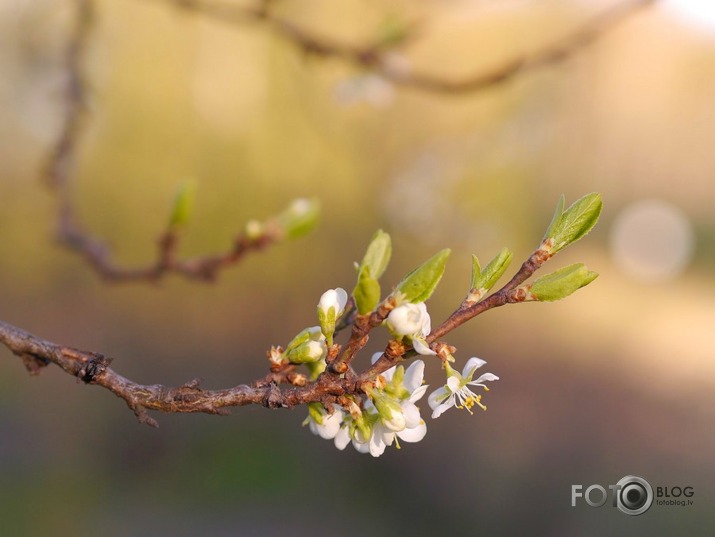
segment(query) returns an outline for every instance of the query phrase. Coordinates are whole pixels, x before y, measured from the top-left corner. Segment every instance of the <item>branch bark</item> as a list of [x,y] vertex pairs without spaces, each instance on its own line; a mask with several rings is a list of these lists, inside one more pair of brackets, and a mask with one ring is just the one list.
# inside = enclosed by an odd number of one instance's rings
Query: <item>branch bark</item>
[[290,407],[318,401],[326,403],[335,402],[340,395],[357,392],[356,383],[327,375],[322,376],[319,381],[303,387],[279,386],[274,382],[264,382],[258,381],[251,385],[243,384],[220,390],[204,390],[200,388],[198,378],[178,387],[169,387],[159,384],[145,385],[134,382],[119,374],[110,367],[112,359],[96,352],[81,350],[47,341],[10,324],[0,321],[0,342],[22,359],[27,369],[33,374],[37,374],[40,368],[51,363],[85,383],[103,387],[122,399],[142,423],[157,427],[157,423],[146,411],[153,410],[168,413],[201,413],[226,415],[231,407],[259,404],[269,408]]
[[538,50],[514,58],[493,69],[480,69],[469,75],[459,78],[450,78],[431,73],[405,69],[391,61],[389,53],[410,38],[409,33],[404,40],[391,48],[380,42],[361,45],[352,45],[314,34],[290,21],[271,12],[269,2],[264,2],[254,7],[237,5],[218,0],[159,0],[184,10],[230,25],[242,25],[248,23],[264,24],[274,33],[308,55],[336,58],[361,68],[367,68],[396,84],[428,92],[446,94],[463,94],[479,92],[505,83],[527,72],[563,62],[596,41],[629,17],[639,11],[654,4],[658,0],[626,0],[610,7],[578,27],[561,39]]

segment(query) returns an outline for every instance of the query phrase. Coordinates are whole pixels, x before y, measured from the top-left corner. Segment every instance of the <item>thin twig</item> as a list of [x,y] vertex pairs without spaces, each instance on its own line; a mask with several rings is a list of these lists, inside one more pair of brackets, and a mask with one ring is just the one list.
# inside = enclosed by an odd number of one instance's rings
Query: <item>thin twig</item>
[[113,282],[155,282],[169,274],[175,274],[193,280],[211,281],[216,279],[220,271],[241,261],[248,253],[261,250],[283,239],[284,232],[274,219],[264,222],[261,233],[250,235],[241,232],[228,250],[222,253],[187,259],[177,259],[180,236],[177,229],[169,225],[158,239],[155,260],[143,266],[133,267],[123,267],[116,264],[112,258],[112,251],[106,243],[93,235],[82,225],[76,213],[71,188],[73,179],[76,174],[79,142],[85,125],[88,93],[82,66],[96,18],[93,0],[76,0],[76,15],[63,57],[66,84],[64,95],[63,119],[59,137],[51,150],[46,166],[44,176],[57,199],[56,237],[61,244],[84,259],[101,278]]
[[[655,3],[658,0],[626,0],[610,7],[581,25],[561,39],[533,52],[518,56],[493,69],[480,69],[472,74],[459,78],[450,78],[435,74],[409,69],[390,60],[390,53],[395,48],[378,41],[360,46],[345,43],[312,33],[287,19],[275,15],[264,4],[254,7],[237,5],[218,0],[159,0],[184,10],[230,25],[240,25],[248,23],[261,23],[266,25],[274,34],[291,43],[306,54],[340,59],[361,68],[367,68],[396,84],[435,93],[456,94],[476,92],[497,86],[527,72],[563,62],[607,33],[633,14]],[[409,33],[394,46],[402,45],[410,37]]]
[[433,330],[427,338],[428,343],[432,343],[476,316],[490,309],[510,303],[520,302],[524,300],[525,294],[519,293],[517,288],[539,269],[542,265],[552,257],[549,248],[543,244],[531,254],[511,280],[495,293],[476,303],[472,303],[466,299],[455,312],[439,326]]

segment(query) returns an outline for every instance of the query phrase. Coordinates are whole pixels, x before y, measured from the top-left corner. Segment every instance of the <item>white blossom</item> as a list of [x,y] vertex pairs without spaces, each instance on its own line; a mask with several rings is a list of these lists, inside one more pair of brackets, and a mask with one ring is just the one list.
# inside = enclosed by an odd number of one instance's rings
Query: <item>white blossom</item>
[[321,330],[327,341],[327,345],[332,345],[333,341],[333,337],[336,327],[336,321],[342,314],[347,303],[348,296],[345,290],[341,288],[327,290],[320,298],[317,308],[319,321]]
[[[394,367],[384,372],[381,381],[385,387],[377,390],[373,397],[376,402],[367,400],[361,414],[357,419],[348,416],[334,438],[335,446],[342,450],[351,442],[356,450],[362,453],[369,453],[375,457],[380,456],[388,446],[392,445],[398,439],[412,443],[422,440],[426,433],[426,424],[421,418],[419,408],[414,404],[426,393],[427,385],[422,385],[424,372],[424,362],[417,360],[407,369]],[[373,357],[373,361],[382,354],[377,352]],[[358,426],[357,420],[362,420],[362,426]],[[390,401],[384,406],[384,401]]]
[[346,291],[340,287],[335,289],[330,289],[323,293],[319,301],[318,306],[319,310],[323,312],[327,317],[332,307],[334,313],[334,318],[338,319],[343,312],[347,302],[348,296]]
[[487,362],[476,357],[472,357],[466,364],[461,375],[452,368],[449,363],[445,363],[448,377],[447,384],[431,393],[428,399],[429,405],[433,409],[432,418],[435,419],[451,407],[455,406],[460,409],[465,408],[472,414],[471,408],[476,405],[486,410],[486,406],[481,403],[481,396],[474,393],[468,386],[479,386],[488,391],[487,386],[482,382],[500,380],[497,376],[491,373],[485,373],[473,381],[473,376],[477,369]]
[[311,432],[325,439],[334,439],[339,430],[345,414],[341,409],[335,408],[332,414],[328,414],[322,404],[317,403],[309,405],[309,415],[303,423],[308,424]]
[[431,330],[431,320],[425,304],[421,302],[416,304],[410,303],[405,303],[393,309],[389,314],[386,320],[389,330],[397,337],[409,337],[412,344],[416,352],[423,355],[435,355],[436,353],[429,348],[426,339]]

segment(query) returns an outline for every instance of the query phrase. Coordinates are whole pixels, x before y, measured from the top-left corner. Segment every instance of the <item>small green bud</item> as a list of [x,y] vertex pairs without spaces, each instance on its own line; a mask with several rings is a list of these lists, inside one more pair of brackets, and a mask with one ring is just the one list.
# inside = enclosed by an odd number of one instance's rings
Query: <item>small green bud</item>
[[508,248],[503,248],[488,264],[482,271],[477,256],[472,255],[473,263],[471,286],[471,291],[482,296],[490,290],[502,276],[509,266],[513,257],[513,253]]
[[187,224],[193,212],[194,205],[197,188],[197,183],[193,180],[186,180],[178,186],[173,205],[169,223],[169,228],[176,229],[182,227]]
[[546,301],[554,301],[562,299],[568,296],[593,281],[599,275],[596,273],[587,269],[585,265],[581,263],[577,263],[563,268],[536,280],[528,288],[527,300]]
[[302,237],[312,231],[317,224],[320,212],[320,205],[317,199],[311,199],[301,198],[293,201],[286,210],[276,217],[277,223],[286,238],[291,239]]
[[384,392],[399,401],[404,400],[409,398],[411,394],[404,386],[404,382],[405,370],[404,366],[401,365],[396,368],[391,381],[384,387]]
[[325,342],[321,340],[321,341],[310,340],[301,344],[286,352],[286,356],[289,362],[295,364],[301,364],[317,362],[325,358],[327,354],[327,348]]
[[575,202],[567,209],[563,211],[564,201],[563,195],[560,199],[550,225],[543,240],[551,239],[553,242],[549,249],[552,254],[575,242],[587,234],[595,225],[600,215],[602,208],[602,199],[600,193],[591,193],[584,196]]
[[361,263],[359,268],[367,267],[372,278],[378,279],[382,276],[390,260],[392,250],[390,235],[379,229],[373,236]]
[[396,400],[389,396],[385,395],[378,395],[373,398],[373,402],[383,424],[389,429],[395,431],[400,431],[404,429],[406,425],[406,420],[400,404]]
[[321,359],[320,361],[307,363],[305,364],[308,369],[310,374],[309,379],[311,381],[315,381],[321,373],[323,373],[327,367],[326,359]]
[[325,410],[322,404],[317,402],[308,403],[308,409],[309,417],[313,419],[317,424],[322,425],[325,414]]
[[372,426],[375,420],[371,420],[369,416],[364,412],[354,419],[354,426],[357,431],[361,434],[364,441],[368,441],[370,439],[372,432]]
[[396,290],[404,295],[404,299],[409,302],[414,303],[424,302],[431,296],[438,284],[444,272],[447,260],[451,252],[451,249],[443,249],[408,274],[403,279],[397,286]]
[[323,337],[320,326],[313,326],[305,329],[298,333],[288,344],[284,352],[286,354],[296,348],[300,345],[309,341],[320,341]]
[[359,273],[357,285],[353,291],[353,294],[358,312],[362,315],[372,312],[380,301],[381,295],[381,289],[378,280],[372,277],[368,266],[362,266]]

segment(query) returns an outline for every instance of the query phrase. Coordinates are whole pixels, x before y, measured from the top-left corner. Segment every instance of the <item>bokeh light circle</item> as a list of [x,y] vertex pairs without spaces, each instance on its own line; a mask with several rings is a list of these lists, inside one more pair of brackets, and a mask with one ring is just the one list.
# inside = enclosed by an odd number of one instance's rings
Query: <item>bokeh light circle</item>
[[611,229],[610,246],[614,261],[621,270],[630,276],[645,283],[659,283],[675,278],[686,268],[692,257],[694,250],[694,233],[690,221],[683,211],[673,204],[661,200],[649,199],[635,202],[627,206],[619,213]]

